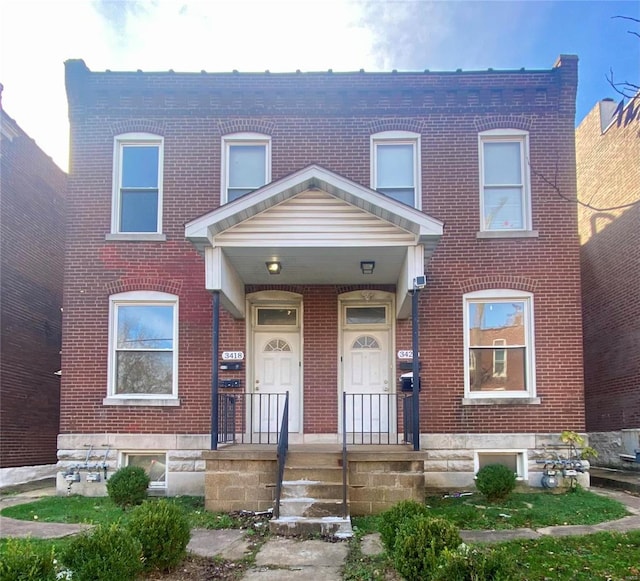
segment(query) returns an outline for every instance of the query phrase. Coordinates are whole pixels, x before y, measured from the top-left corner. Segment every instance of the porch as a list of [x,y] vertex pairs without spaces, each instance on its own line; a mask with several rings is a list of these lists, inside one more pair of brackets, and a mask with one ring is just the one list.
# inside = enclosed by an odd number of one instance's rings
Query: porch
[[[423,500],[425,492],[424,465],[427,452],[415,452],[409,444],[381,445],[362,445],[346,446],[346,457],[340,444],[301,444],[291,446],[288,451],[281,486],[278,516],[316,518],[377,514],[406,499]],[[228,512],[239,510],[263,511],[275,508],[278,501],[278,454],[276,445],[237,444],[202,453],[205,460],[205,506],[207,510]]]
[[[412,443],[414,394],[342,394],[342,433],[335,444],[289,444],[289,394],[252,394],[241,397],[219,394],[218,417],[218,449],[205,452],[205,505],[208,510],[226,512],[240,510],[264,511],[273,509],[274,518],[270,526],[281,534],[311,530],[328,534],[338,534],[348,528],[350,515],[377,514],[406,499],[423,500],[425,487],[424,470],[426,453],[415,451]],[[248,418],[248,422],[237,436],[236,419]],[[274,419],[279,424],[278,432],[271,432]],[[396,431],[396,426],[403,426],[402,432]]]

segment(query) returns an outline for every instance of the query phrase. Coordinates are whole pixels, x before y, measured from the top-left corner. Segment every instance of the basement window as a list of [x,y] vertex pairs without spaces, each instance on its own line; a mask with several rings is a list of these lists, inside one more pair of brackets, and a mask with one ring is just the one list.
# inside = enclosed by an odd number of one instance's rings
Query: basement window
[[493,464],[500,464],[505,466],[515,473],[518,480],[525,480],[527,475],[525,459],[527,451],[521,450],[516,451],[512,450],[484,450],[475,453],[474,462],[474,473],[476,473],[485,466]]
[[142,467],[150,479],[149,489],[155,489],[166,488],[166,454],[162,453],[142,453],[132,452],[124,454],[124,465]]

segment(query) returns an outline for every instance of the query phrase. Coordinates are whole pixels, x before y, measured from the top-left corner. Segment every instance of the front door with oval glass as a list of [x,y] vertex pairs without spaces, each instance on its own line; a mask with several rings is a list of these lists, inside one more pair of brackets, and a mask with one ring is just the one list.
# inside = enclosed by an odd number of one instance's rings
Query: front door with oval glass
[[257,433],[278,433],[283,412],[286,392],[289,392],[289,432],[300,432],[300,340],[297,319],[297,308],[278,309],[257,307],[256,312],[256,322],[254,330],[254,382],[251,409],[253,431]]
[[[386,439],[388,434],[394,431],[395,405],[395,397],[391,380],[390,333],[386,318],[386,307],[347,307],[343,331],[342,351],[343,373],[343,389],[345,394],[346,429],[348,433],[360,434],[362,439],[372,443]],[[382,310],[377,315],[375,309]]]

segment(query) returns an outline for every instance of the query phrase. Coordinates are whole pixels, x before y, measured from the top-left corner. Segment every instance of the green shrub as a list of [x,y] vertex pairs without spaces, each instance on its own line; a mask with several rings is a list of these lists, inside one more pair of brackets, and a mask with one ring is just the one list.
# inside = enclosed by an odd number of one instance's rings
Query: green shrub
[[30,539],[15,539],[9,538],[6,543],[0,562],[0,581],[55,581],[56,576],[53,553],[52,549],[47,549],[37,545]]
[[110,525],[98,525],[93,532],[83,534],[73,539],[66,548],[61,557],[62,562],[73,572],[72,577],[73,581],[125,581],[134,580],[143,567],[142,558],[142,548],[140,543],[129,531],[118,524],[118,522]]
[[397,533],[403,522],[416,516],[429,516],[429,509],[423,504],[413,500],[405,500],[398,503],[388,510],[380,515],[378,528],[382,542],[388,553],[392,553],[394,548]]
[[149,477],[141,467],[131,466],[126,466],[118,470],[107,480],[106,485],[108,495],[114,503],[124,509],[128,507],[141,504],[147,497],[150,481]]
[[505,499],[514,491],[516,484],[516,475],[508,468],[501,464],[489,464],[480,469],[476,476],[476,488],[491,502]]
[[133,510],[128,526],[130,531],[141,542],[144,558],[144,568],[148,570],[155,569],[167,571],[179,564],[186,555],[186,548],[190,538],[190,528],[187,516],[179,506],[166,500],[147,501]]
[[462,542],[458,528],[447,520],[422,516],[416,516],[403,522],[397,534],[393,552],[394,565],[401,576],[408,581],[421,581],[427,579],[431,579],[438,566],[440,555],[445,549],[456,549]]
[[472,549],[463,545],[456,550],[444,549],[439,558],[437,566],[432,577],[432,581],[507,581],[517,578],[512,563],[504,554],[492,549]]

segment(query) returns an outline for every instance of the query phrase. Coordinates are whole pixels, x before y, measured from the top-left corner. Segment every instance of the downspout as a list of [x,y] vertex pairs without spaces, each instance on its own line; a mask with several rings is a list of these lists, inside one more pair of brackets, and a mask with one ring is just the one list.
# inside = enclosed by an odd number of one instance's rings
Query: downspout
[[419,362],[419,315],[418,311],[419,291],[414,280],[414,287],[412,291],[412,349],[413,353],[412,364],[412,377],[413,399],[412,411],[413,443],[413,447],[414,451],[419,451],[420,447],[419,436],[420,438],[419,419],[420,415],[419,408],[419,382],[420,384],[419,373],[420,369]]
[[219,403],[219,398],[218,394],[219,386],[219,367],[218,363],[219,345],[220,315],[220,291],[214,289],[212,299],[212,354],[211,393],[211,450],[217,450],[218,441]]

